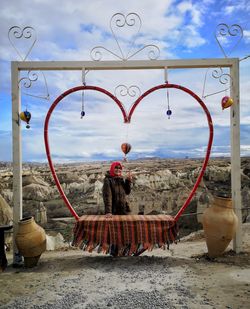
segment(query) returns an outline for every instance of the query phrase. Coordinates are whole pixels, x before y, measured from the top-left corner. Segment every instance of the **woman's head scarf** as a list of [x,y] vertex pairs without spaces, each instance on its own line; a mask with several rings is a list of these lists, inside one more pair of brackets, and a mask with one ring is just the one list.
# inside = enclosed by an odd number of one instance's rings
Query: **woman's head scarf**
[[117,176],[114,171],[115,169],[115,167],[119,166],[122,170],[122,166],[121,163],[117,161],[118,162],[113,162],[110,167],[110,176],[113,177]]

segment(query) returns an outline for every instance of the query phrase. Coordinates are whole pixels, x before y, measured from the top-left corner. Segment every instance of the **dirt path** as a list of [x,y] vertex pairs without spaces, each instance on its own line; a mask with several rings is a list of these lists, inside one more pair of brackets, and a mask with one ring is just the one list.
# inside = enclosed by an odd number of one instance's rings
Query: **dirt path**
[[[183,240],[176,245],[172,245],[169,250],[164,251],[159,249],[146,253],[138,257],[130,257],[114,258],[105,255],[91,254],[78,250],[56,251],[44,253],[39,261],[39,265],[32,269],[13,269],[10,265],[4,273],[0,274],[0,308],[16,309],[21,308],[43,309],[52,308],[68,309],[87,308],[91,309],[102,308],[172,308],[230,308],[234,309],[241,308],[249,308],[250,298],[250,224],[244,224],[243,245],[244,253],[236,255],[229,249],[225,255],[212,261],[208,260],[204,254],[207,250],[204,239],[200,239],[199,234],[195,234],[187,240]],[[9,264],[12,256],[8,254]]]

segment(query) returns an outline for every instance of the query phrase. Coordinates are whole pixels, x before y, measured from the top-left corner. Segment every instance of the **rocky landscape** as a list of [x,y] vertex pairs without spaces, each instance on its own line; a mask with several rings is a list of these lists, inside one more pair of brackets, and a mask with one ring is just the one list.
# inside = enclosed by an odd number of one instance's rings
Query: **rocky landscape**
[[[144,214],[157,213],[176,214],[186,199],[195,182],[203,162],[198,159],[149,159],[124,162],[124,176],[129,170],[133,176],[133,188],[129,198],[129,203],[133,213],[144,212]],[[55,184],[47,164],[34,163],[30,164],[26,163],[23,166],[23,216],[37,216],[42,201],[48,220],[44,227],[50,229],[56,228],[61,229],[68,226],[68,219],[71,215],[61,198]],[[109,168],[110,162],[95,162],[91,163],[56,165],[56,171],[65,193],[78,215],[87,214],[104,214],[104,207],[102,197],[102,187],[104,175]],[[182,236],[201,228],[200,218],[203,211],[211,202],[212,196],[218,193],[228,195],[231,191],[231,172],[229,159],[225,158],[210,159],[210,160],[201,184],[191,202],[179,221]],[[243,222],[249,219],[250,183],[250,158],[242,158],[241,165]],[[0,195],[12,208],[12,169],[11,164],[1,162],[0,167]]]

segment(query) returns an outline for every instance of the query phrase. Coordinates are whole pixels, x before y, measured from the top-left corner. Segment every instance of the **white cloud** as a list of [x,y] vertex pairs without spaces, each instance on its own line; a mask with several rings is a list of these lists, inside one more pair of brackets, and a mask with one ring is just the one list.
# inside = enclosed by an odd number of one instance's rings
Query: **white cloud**
[[226,6],[225,9],[225,13],[229,15],[233,13],[231,12],[234,12],[236,8],[233,6]]
[[195,5],[190,1],[182,1],[177,7],[177,8],[180,12],[182,14],[190,13],[190,20],[187,21],[197,26],[201,26],[203,22],[202,23],[201,12],[201,6],[197,6]]
[[224,6],[225,14],[228,15],[237,14],[238,11],[242,11],[249,12],[250,10],[249,1],[247,0],[239,0],[236,2],[229,1],[229,4]]
[[203,45],[206,43],[206,40],[200,36],[199,32],[197,30],[193,25],[188,25],[190,26],[185,27],[185,30],[183,34],[183,39],[184,45],[185,45],[189,48],[191,48]]
[[243,35],[244,39],[248,44],[250,41],[250,30],[243,30]]

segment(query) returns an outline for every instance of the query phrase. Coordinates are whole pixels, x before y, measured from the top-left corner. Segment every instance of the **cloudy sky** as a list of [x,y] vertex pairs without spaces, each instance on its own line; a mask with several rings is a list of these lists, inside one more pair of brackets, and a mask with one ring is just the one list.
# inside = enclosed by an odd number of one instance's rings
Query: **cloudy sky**
[[[159,59],[190,59],[236,57],[241,59],[240,64],[241,156],[250,156],[250,58],[243,59],[250,54],[250,0],[210,0],[197,1],[149,0],[134,1],[105,0],[80,1],[58,0],[0,0],[0,23],[1,27],[0,44],[0,161],[12,161],[11,87],[10,62],[25,59],[33,41],[24,38],[16,39],[10,31],[10,42],[8,38],[8,30],[15,25],[21,29],[28,26],[35,29],[36,41],[26,60],[54,60],[95,61],[91,57],[91,50],[97,46],[102,46],[102,60],[128,61],[133,60],[149,60],[146,45],[156,45],[160,51]],[[124,142],[129,142],[132,146],[128,159],[151,157],[203,157],[205,152],[208,136],[208,129],[205,115],[197,102],[187,94],[170,88],[168,103],[166,90],[160,90],[151,94],[138,105],[130,124],[124,124],[121,112],[113,101],[103,94],[92,91],[76,92],[66,97],[59,103],[51,117],[49,132],[51,154],[55,161],[62,162],[122,159],[123,155],[119,146]],[[83,85],[82,71],[45,71],[36,73],[38,78],[29,89],[21,82],[27,80],[28,72],[22,72],[20,84],[22,105],[22,110],[28,110],[32,113],[31,128],[27,129],[22,122],[22,135],[23,161],[46,161],[43,134],[44,120],[50,106],[59,95],[70,88]],[[215,130],[212,156],[230,156],[230,109],[221,110],[221,98],[229,94],[230,78],[228,83],[223,84],[213,77],[214,69],[190,69],[168,70],[168,82],[187,87],[203,99],[211,114]],[[104,88],[119,98],[123,103],[127,111],[140,93],[165,82],[163,70],[136,70],[131,71],[87,71],[85,77],[86,84]],[[215,36],[217,26],[222,23],[228,25],[229,31],[234,23],[243,29],[243,37],[240,41],[240,36]],[[124,27],[116,27],[111,17],[116,13],[120,13],[119,17],[128,17]],[[119,92],[120,85],[137,90],[135,97]],[[137,19],[134,27],[129,26],[129,16],[136,17],[138,14],[141,20],[140,30]],[[166,114],[169,102],[172,114],[169,120]],[[221,73],[218,68],[218,75],[230,73],[225,69]],[[82,104],[86,115],[81,119]]]

